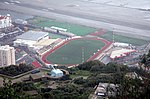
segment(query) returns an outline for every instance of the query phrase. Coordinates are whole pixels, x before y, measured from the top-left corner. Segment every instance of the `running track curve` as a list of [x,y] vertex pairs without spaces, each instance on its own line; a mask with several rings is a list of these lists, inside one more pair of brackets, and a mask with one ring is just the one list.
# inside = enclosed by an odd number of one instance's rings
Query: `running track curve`
[[51,62],[47,60],[47,57],[51,54],[55,52],[57,50],[70,42],[70,41],[80,39],[89,39],[92,40],[90,39],[95,40],[99,40],[103,42],[104,44],[105,42],[105,46],[100,49],[100,50],[87,60],[88,61],[89,61],[93,60],[97,57],[104,51],[113,43],[108,41],[107,40],[99,37],[85,37],[83,38],[75,38],[65,41],[61,44],[55,47],[43,55],[42,54],[42,59],[45,63],[49,64],[53,64]]

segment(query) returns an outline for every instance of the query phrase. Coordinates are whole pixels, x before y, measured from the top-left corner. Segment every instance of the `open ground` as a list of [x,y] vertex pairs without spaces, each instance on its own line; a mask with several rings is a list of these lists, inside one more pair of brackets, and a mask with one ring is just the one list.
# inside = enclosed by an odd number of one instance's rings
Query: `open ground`
[[[150,40],[146,39],[148,40],[145,39],[145,40],[141,38],[134,37],[121,35],[114,33],[114,42],[118,42],[131,44],[135,46],[140,46],[146,44],[148,44],[150,41]],[[113,40],[113,31],[105,30],[101,29],[103,30],[97,31],[96,32],[91,34],[91,35],[103,38],[107,40],[112,42]]]
[[28,22],[34,25],[36,25],[42,27],[49,27],[53,26],[61,28],[67,29],[67,32],[70,32],[79,36],[87,35],[88,34],[93,32],[97,30],[96,28],[89,27],[81,25],[69,23],[67,22],[62,22],[52,19],[45,18],[41,17],[35,17],[32,19],[28,20]]
[[12,0],[7,0],[8,3],[11,3],[9,4],[5,4],[5,0],[1,0],[0,3],[0,9],[5,9],[27,14],[35,16],[40,16],[55,19],[62,21],[83,25],[84,25],[97,28],[102,28],[111,29],[115,28],[116,31],[122,33],[137,35],[140,35],[150,37],[149,33],[150,29],[150,24],[147,19],[148,17],[149,19],[149,14],[150,12],[146,11],[142,11],[138,9],[126,8],[127,7],[117,6],[113,6],[101,3],[95,3],[89,2],[92,0],[37,0],[29,0],[31,1],[25,0],[17,0],[21,2],[18,4],[11,4]]

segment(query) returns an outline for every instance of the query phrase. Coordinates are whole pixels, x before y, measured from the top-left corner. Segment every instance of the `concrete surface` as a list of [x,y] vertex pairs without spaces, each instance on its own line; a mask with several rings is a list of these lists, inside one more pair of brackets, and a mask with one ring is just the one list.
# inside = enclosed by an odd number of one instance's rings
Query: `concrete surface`
[[109,4],[99,3],[95,3],[91,2],[91,0],[86,1],[84,0],[29,0],[17,0],[20,2],[11,4],[13,0],[1,0],[0,3],[0,9],[8,9],[19,12],[31,15],[41,16],[49,18],[57,19],[57,20],[69,22],[93,27],[100,28],[113,29],[114,27],[116,32],[138,35],[150,37],[150,21],[148,20],[150,17],[150,12],[146,11],[142,11],[137,9],[130,8],[119,6],[113,6]]

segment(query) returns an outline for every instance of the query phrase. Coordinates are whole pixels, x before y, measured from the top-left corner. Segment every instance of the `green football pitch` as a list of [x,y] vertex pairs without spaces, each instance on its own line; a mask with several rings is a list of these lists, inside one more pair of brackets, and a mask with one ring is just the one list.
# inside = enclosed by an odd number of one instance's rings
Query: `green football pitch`
[[99,48],[100,49],[105,45],[102,41],[98,40],[82,39],[77,39],[79,40],[74,40],[70,42],[54,52],[55,53],[50,54],[47,58],[48,61],[53,63],[56,64],[77,64],[81,63],[83,59],[82,59],[84,56],[84,61],[88,60],[92,55],[93,57],[93,53],[97,52]]
[[90,27],[83,26],[81,25],[73,24],[66,22],[60,22],[56,20],[44,18],[38,17],[36,17],[27,21],[30,23],[41,27],[49,27],[54,26],[67,29],[67,32],[70,32],[75,34],[79,36],[87,35],[87,34],[95,32],[97,29]]
[[[146,40],[135,38],[124,36],[116,34],[114,36],[114,41],[117,42],[127,43],[138,46],[148,43],[148,40]],[[109,31],[100,36],[101,37],[110,41],[113,41],[113,32],[111,31]]]

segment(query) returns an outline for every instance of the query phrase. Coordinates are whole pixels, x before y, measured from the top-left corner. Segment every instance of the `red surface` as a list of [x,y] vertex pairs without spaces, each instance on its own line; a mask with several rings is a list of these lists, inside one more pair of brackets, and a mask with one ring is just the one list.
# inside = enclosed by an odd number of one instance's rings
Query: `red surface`
[[101,50],[96,53],[90,58],[86,61],[90,61],[93,60],[97,57],[105,50],[113,43],[111,42],[110,42],[102,38],[95,38],[95,40],[99,40],[105,43],[105,46],[101,48]]
[[[116,58],[113,58],[109,57],[112,59],[121,58],[125,56],[120,56],[122,55],[118,56],[114,57]],[[135,50],[133,51],[128,52],[126,53],[122,53],[125,54],[127,55],[131,53],[136,52]]]
[[0,20],[5,19],[10,16],[0,16]]
[[50,64],[52,63],[47,60],[47,58],[48,56],[60,48],[64,46],[64,45],[69,43],[70,41],[78,39],[79,38],[75,38],[70,40],[65,41],[61,44],[57,46],[43,55],[42,58],[43,61],[48,64]]
[[32,61],[32,65],[33,65],[37,68],[42,67],[40,63],[38,61],[34,61],[33,63]]
[[[105,43],[105,46],[101,48],[101,50],[96,53],[91,57],[86,61],[90,61],[93,60],[97,57],[105,50],[113,43],[111,42],[110,42],[102,38],[98,38],[94,37],[95,38],[90,38],[87,37],[84,39],[88,39],[92,40],[90,39],[95,40],[99,40]],[[47,60],[47,58],[48,56],[57,50],[62,47],[66,44],[67,44],[71,41],[74,40],[79,39],[81,38],[76,38],[74,39],[68,40],[64,42],[60,45],[59,45],[46,53],[42,56],[42,59],[45,63],[50,64],[52,63]]]
[[103,30],[100,30],[90,34],[90,35],[97,36],[103,35],[106,31],[107,30],[101,29]]

